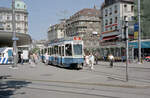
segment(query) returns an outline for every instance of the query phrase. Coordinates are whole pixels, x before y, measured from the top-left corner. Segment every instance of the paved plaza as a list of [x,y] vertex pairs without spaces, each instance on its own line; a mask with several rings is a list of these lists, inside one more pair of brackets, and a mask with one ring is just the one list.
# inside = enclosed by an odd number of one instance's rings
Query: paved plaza
[[92,70],[87,66],[85,66],[82,70],[68,69],[62,68],[41,63],[38,64],[34,67],[29,64],[26,64],[22,65],[18,64],[18,69],[14,69],[8,68],[12,65],[0,65],[0,98],[49,98],[47,97],[54,98],[108,98],[150,98],[150,64],[149,62],[145,62],[142,64],[135,63],[129,64],[128,73],[129,77],[129,81],[127,83],[126,78],[126,76],[125,63],[119,62],[121,63],[114,63],[114,67],[112,68],[109,67],[109,62],[99,62],[98,64],[94,66],[94,70]]

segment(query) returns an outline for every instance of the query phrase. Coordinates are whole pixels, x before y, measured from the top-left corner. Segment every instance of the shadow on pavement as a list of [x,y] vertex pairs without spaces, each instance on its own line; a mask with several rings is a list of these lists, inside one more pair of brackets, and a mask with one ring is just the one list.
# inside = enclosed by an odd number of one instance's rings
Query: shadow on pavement
[[[23,87],[24,87],[31,83],[32,82],[21,81],[17,80],[19,81],[15,80],[8,80],[7,78],[12,76],[0,76],[0,98],[8,98],[13,95],[16,95],[15,91],[22,88]],[[20,92],[22,93],[17,93],[20,94],[25,94],[25,92]]]

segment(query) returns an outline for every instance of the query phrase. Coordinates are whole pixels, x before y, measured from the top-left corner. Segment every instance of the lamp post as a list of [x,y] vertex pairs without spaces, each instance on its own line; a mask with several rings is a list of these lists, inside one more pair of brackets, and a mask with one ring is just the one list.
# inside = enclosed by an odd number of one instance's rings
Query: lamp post
[[17,67],[17,46],[16,46],[18,38],[17,40],[16,35],[16,28],[15,15],[15,0],[12,0],[12,26],[13,38],[12,36],[13,44],[13,55],[14,65],[13,63],[12,67]]
[[138,58],[138,62],[141,63],[141,17],[140,4],[140,0],[138,0],[138,21],[139,25],[139,29],[138,33],[139,31],[138,36],[138,51],[139,49],[138,53],[139,51],[138,56],[139,54]]

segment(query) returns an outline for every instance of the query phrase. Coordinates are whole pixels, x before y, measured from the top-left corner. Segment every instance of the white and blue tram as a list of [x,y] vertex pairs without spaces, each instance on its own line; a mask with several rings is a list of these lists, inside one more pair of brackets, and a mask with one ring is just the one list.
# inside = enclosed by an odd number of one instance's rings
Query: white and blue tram
[[0,64],[12,64],[13,62],[13,56],[12,58],[13,49],[9,47],[3,47],[5,48],[0,48]]
[[[83,43],[83,42],[80,37],[75,37],[70,40],[62,40],[54,43],[50,43],[47,47],[41,50],[41,53],[43,61],[53,65],[57,65],[63,67],[77,68],[81,68],[83,67],[84,59]],[[46,61],[47,55],[48,57],[48,61]]]

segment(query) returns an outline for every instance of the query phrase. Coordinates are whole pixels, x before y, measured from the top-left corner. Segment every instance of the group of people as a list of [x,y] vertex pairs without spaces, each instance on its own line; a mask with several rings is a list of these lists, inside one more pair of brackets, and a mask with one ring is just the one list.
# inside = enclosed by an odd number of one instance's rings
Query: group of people
[[85,55],[85,66],[89,66],[91,68],[89,69],[94,69],[94,65],[95,59],[92,53],[90,55],[86,54],[88,55]]
[[[35,53],[29,53],[28,57],[28,61],[31,66],[34,67],[35,67],[38,62],[38,58],[39,59],[37,54]],[[23,55],[22,52],[20,56],[21,62],[19,63],[24,64],[25,60]]]
[[[92,53],[90,55],[88,54],[85,55],[85,66],[89,66],[91,68],[89,69],[94,69],[94,64],[98,64],[98,58],[97,57],[99,56],[95,55],[95,58]],[[113,66],[114,56],[111,54],[109,54],[108,57],[108,59],[110,63],[110,67],[112,68]]]

